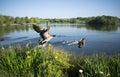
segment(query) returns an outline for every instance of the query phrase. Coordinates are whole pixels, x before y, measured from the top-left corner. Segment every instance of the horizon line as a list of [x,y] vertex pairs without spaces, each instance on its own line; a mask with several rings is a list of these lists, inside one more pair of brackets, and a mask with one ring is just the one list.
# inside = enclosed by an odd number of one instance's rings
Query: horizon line
[[84,18],[94,17],[103,16],[111,16],[115,17],[120,18],[119,16],[113,15],[100,15],[88,16],[78,16],[74,17],[76,16],[72,17],[46,17],[34,16],[15,16],[3,14],[0,14],[1,15],[6,16],[10,16],[15,18],[18,17],[29,17],[27,18],[37,17],[43,19],[64,19],[77,18],[79,17]]

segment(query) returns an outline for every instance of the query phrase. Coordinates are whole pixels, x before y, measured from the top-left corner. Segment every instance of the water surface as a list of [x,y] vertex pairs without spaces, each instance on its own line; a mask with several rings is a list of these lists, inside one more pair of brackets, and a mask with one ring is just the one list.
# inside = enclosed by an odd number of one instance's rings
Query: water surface
[[[112,54],[116,54],[120,52],[120,40],[119,42],[120,36],[120,27],[118,26],[113,25],[107,26],[87,26],[83,24],[50,24],[51,27],[50,32],[51,34],[55,34],[57,36],[51,40],[50,43],[54,45],[54,46],[58,48],[67,50],[67,51],[72,53],[75,54],[85,54],[87,55],[95,53],[101,53]],[[0,46],[13,44],[16,43],[24,43],[29,42],[29,43],[37,45],[39,37],[39,34],[35,32],[32,28],[32,26],[28,25],[23,25],[25,26],[19,25],[21,26],[17,26],[5,27],[5,26],[0,28],[0,39],[3,39],[0,42]],[[86,38],[86,46],[79,49],[77,45],[70,45],[70,46],[62,44],[62,42],[63,40],[68,41],[76,40],[80,40],[82,38]],[[43,27],[46,27],[46,25],[44,24],[39,24]]]

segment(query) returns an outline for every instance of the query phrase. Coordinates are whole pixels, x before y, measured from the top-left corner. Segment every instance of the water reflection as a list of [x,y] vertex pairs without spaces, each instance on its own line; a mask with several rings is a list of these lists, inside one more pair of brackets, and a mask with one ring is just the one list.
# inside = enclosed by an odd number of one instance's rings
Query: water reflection
[[[82,24],[51,24],[52,27],[69,27],[67,26],[71,27],[75,28],[73,27],[77,28],[81,28],[84,27],[89,30],[93,30],[104,31],[115,31],[119,28],[118,27],[117,25],[97,25],[99,26],[95,25],[91,25],[93,26]],[[13,25],[15,26],[0,26],[0,36],[11,33],[12,32],[18,31],[16,32],[24,31],[28,31],[32,29],[32,26],[30,25],[15,25],[17,26]],[[41,25],[45,27],[45,24],[41,24]]]
[[85,27],[89,30],[93,30],[104,31],[115,31],[119,28],[118,27],[117,25],[88,25]]
[[16,32],[14,31],[18,32],[23,31],[27,31],[31,28],[33,27],[26,25],[14,25],[12,26],[0,26],[0,36],[11,33],[12,32]]

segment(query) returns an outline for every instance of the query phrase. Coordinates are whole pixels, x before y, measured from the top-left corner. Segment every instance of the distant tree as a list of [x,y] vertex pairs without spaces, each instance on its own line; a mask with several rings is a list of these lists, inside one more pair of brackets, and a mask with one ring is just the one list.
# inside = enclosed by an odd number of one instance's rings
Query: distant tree
[[28,23],[30,22],[28,17],[26,15],[25,20],[25,22]]
[[14,24],[14,20],[15,21],[13,17],[10,17],[9,21],[10,19],[10,24]]
[[21,18],[20,17],[16,17],[15,20],[15,21],[16,24],[20,24],[21,20]]
[[34,23],[34,18],[32,16],[30,19],[30,23]]
[[34,23],[40,23],[40,19],[37,17],[34,18]]
[[88,18],[87,20],[87,24],[92,25],[114,25],[118,23],[119,18],[111,16],[98,16],[96,17]]
[[3,16],[1,14],[0,16],[0,26],[3,25],[5,20]]
[[25,19],[26,18],[22,17],[20,19],[20,24],[25,24],[26,22],[25,23]]
[[9,24],[9,16],[4,16],[5,19],[4,24]]

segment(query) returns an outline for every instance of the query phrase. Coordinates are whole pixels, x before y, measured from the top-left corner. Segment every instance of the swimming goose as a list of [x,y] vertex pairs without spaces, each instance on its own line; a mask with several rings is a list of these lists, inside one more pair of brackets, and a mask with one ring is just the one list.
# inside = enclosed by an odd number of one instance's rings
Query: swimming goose
[[[42,45],[45,46],[49,40],[50,41],[53,37],[52,35],[50,35],[49,30],[50,30],[50,26],[47,25],[47,29],[40,27],[34,24],[33,24],[33,28],[36,32],[40,34],[40,36],[41,36],[42,40],[41,41],[39,40],[39,45]],[[55,36],[55,35],[54,36]]]
[[79,49],[80,48],[85,46],[85,38],[81,38],[79,41],[75,40],[69,42],[64,40],[62,43],[62,44],[73,45],[78,45]]
[[78,44],[80,48],[85,46],[85,41],[86,43],[85,38],[83,38],[79,40],[81,41],[78,42]]

